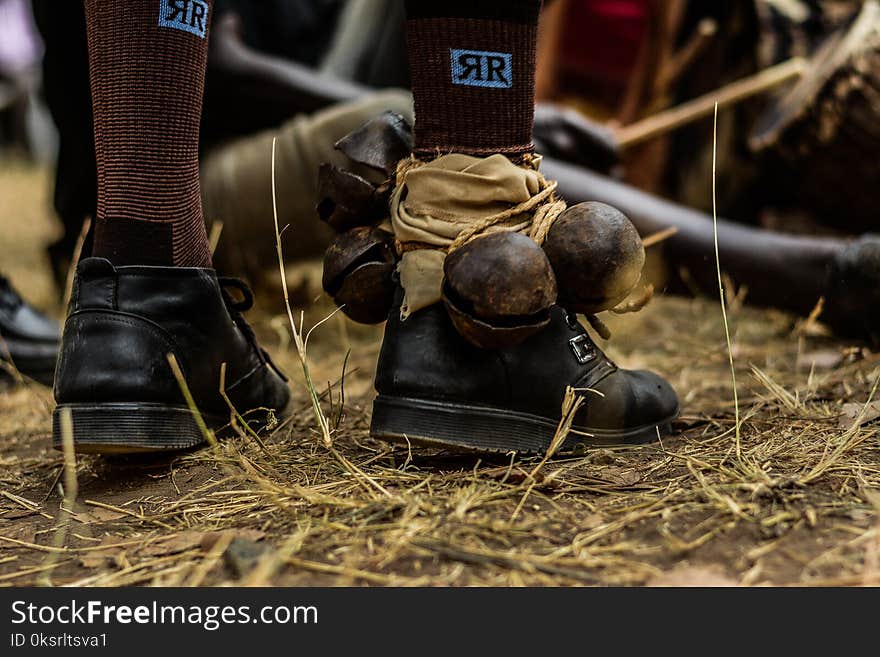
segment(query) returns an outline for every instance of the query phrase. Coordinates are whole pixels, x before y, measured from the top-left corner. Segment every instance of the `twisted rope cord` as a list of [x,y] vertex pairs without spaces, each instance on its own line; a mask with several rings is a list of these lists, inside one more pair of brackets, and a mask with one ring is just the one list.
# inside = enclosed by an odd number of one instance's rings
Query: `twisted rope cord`
[[[517,232],[527,235],[539,245],[543,244],[554,222],[567,208],[566,202],[557,198],[555,194],[558,185],[557,181],[548,181],[538,172],[539,192],[527,200],[505,210],[470,223],[461,231],[447,248],[445,252],[450,253],[479,237],[491,232]],[[407,173],[424,165],[425,162],[413,157],[399,161],[396,176],[396,186],[404,186]],[[531,213],[531,217],[520,221],[520,217]]]

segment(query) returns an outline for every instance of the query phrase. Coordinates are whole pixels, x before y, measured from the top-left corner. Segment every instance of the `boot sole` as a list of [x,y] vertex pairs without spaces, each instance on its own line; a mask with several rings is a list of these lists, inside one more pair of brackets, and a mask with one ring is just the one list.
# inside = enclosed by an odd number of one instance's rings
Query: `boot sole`
[[[79,453],[116,455],[154,453],[188,450],[201,445],[206,442],[193,414],[188,407],[145,403],[107,403],[103,404],[62,404],[57,406],[53,413],[52,439],[54,448],[61,450],[63,446],[61,426],[61,414],[64,409],[69,409],[72,417],[74,450]],[[222,438],[233,434],[229,415],[224,416],[203,414],[202,418],[211,430],[220,429],[215,437]],[[288,408],[276,415],[279,419],[286,417]]]
[[[375,438],[394,443],[406,443],[476,452],[535,454],[545,453],[556,432],[558,421],[540,416],[495,408],[379,395],[374,401],[370,433]],[[672,421],[678,416],[678,412],[660,422],[622,431],[573,427],[574,431],[591,434],[570,433],[558,453],[579,453],[596,446],[620,446],[650,443],[672,432]]]

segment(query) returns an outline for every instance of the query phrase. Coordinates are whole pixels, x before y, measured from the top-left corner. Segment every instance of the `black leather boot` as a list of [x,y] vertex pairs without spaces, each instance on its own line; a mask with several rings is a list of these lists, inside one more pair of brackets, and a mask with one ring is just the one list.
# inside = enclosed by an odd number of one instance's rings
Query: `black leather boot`
[[[80,263],[64,333],[55,381],[56,410],[53,415],[53,444],[61,447],[61,410],[71,409],[75,447],[79,452],[122,453],[186,449],[202,443],[204,439],[168,362],[168,354],[174,354],[202,417],[211,428],[222,427],[230,423],[230,409],[219,393],[221,365],[226,362],[225,391],[238,412],[259,428],[271,412],[283,417],[291,398],[285,377],[257,344],[252,330],[240,313],[252,305],[251,293],[240,280],[219,278],[212,269],[141,266],[115,267],[106,259],[88,258]],[[224,288],[236,288],[244,297],[243,301],[234,302]]]
[[574,387],[586,398],[561,452],[580,451],[589,445],[625,445],[652,441],[671,431],[671,423],[678,413],[678,398],[669,384],[653,372],[620,370],[597,348],[583,327],[560,307],[553,307],[550,325],[518,346],[509,349],[485,350],[472,346],[457,333],[443,307],[438,304],[414,313],[404,323],[399,318],[399,304],[389,315],[375,381],[378,394],[373,407],[371,434],[379,439],[489,452],[541,453],[547,449],[559,423],[566,386]]
[[[0,276],[0,359],[15,368],[19,373],[46,385],[52,385],[57,357],[60,331],[57,323],[29,306],[12,287],[5,277]],[[11,373],[4,368],[0,368],[0,379],[12,379]]]

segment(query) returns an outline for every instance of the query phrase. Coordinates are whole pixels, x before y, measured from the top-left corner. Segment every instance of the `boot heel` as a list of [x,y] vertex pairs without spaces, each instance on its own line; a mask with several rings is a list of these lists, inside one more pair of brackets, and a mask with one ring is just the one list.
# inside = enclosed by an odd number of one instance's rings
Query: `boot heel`
[[[120,454],[169,451],[192,448],[204,442],[204,438],[189,408],[168,405],[140,403],[107,403],[103,404],[60,404],[53,413],[53,426],[52,430],[53,448],[62,449],[61,415],[64,409],[69,409],[72,417],[74,450],[80,453]],[[221,425],[229,419],[204,417],[209,426]]]

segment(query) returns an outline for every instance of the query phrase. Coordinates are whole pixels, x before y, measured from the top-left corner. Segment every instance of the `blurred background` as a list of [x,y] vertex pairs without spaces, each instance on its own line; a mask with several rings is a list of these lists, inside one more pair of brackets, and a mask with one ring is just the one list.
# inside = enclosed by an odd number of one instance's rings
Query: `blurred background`
[[[656,125],[649,121],[706,94],[716,98],[734,83],[800,58],[812,63],[829,41],[842,40],[867,4],[854,0],[733,0],[719,4],[684,0],[554,0],[545,3],[538,57],[536,143],[541,153],[699,211],[711,211],[712,122],[704,102],[702,113]],[[216,226],[218,267],[244,275],[258,286],[265,268],[274,268],[265,149],[272,136],[279,135],[282,222],[297,228],[299,237],[287,252],[292,259],[319,257],[333,233],[313,219],[317,194],[317,163],[334,157],[332,143],[371,116],[389,108],[411,119],[402,2],[398,0],[218,0],[215,7],[202,127],[203,189],[207,220]],[[0,269],[36,306],[57,312],[70,264],[86,220],[94,214],[95,176],[82,3],[45,0],[0,0]],[[872,29],[830,67],[811,66],[780,76],[723,106],[718,133],[718,212],[747,225],[824,235],[858,234],[873,227],[876,133],[849,130],[860,152],[840,139],[821,142],[822,113],[855,117],[867,113],[862,105],[847,106],[827,83],[829,77],[857,77],[872,90],[877,58],[866,68],[863,55],[877,52],[877,31]],[[797,103],[785,96],[793,84],[815,77]],[[81,251],[89,253],[88,233]],[[879,102],[866,115],[874,118]]]

